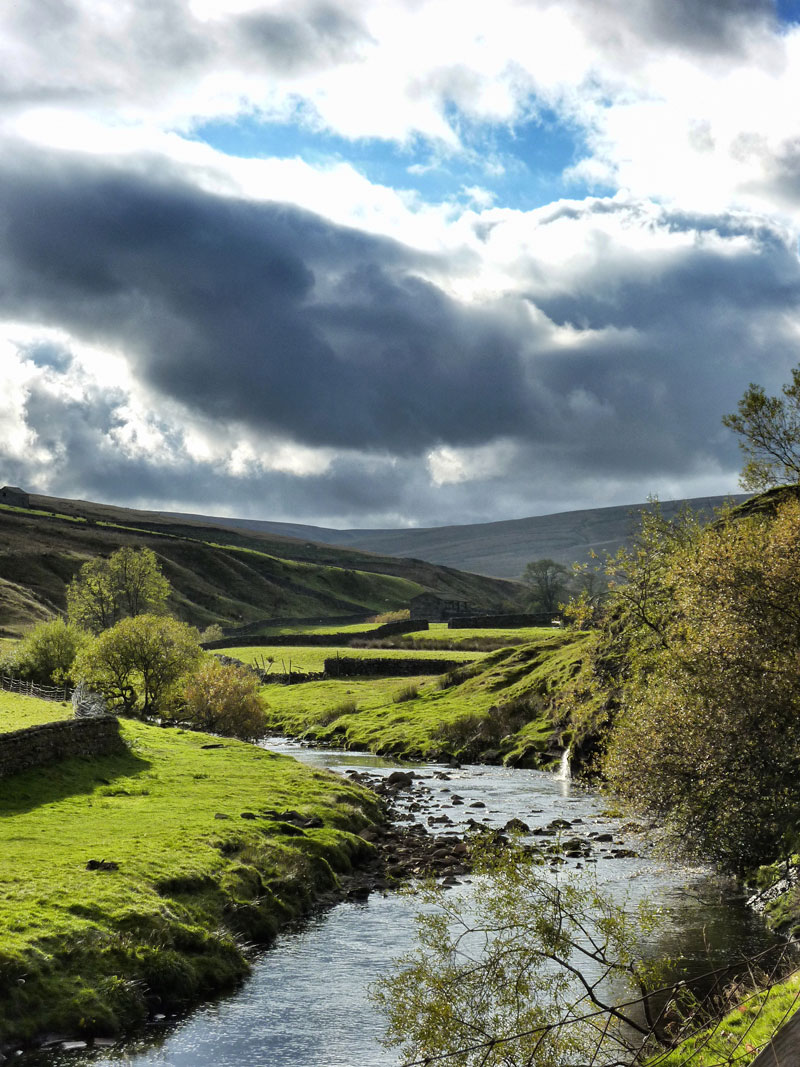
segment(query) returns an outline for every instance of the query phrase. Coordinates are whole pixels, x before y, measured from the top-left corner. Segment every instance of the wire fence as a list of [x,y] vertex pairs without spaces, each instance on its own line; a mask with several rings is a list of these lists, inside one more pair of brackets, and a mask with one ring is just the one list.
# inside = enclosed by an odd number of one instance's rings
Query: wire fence
[[63,702],[71,701],[74,690],[68,687],[55,687],[38,685],[30,681],[3,674],[0,678],[0,689],[5,691],[52,701]]

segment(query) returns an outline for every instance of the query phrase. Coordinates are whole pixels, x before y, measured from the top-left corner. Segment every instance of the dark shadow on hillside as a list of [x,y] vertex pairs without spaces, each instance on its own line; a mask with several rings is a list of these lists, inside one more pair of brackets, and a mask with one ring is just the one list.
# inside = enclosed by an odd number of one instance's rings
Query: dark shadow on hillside
[[73,796],[88,795],[101,788],[112,786],[117,779],[130,778],[142,774],[152,766],[151,762],[129,752],[116,755],[89,758],[83,757],[70,758],[0,779],[0,818],[26,813],[43,805],[57,802]]

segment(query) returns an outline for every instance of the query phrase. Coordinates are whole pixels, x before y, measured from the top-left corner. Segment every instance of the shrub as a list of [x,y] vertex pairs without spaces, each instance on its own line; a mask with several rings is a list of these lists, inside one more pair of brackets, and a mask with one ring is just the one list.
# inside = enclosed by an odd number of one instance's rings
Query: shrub
[[16,648],[10,664],[22,677],[43,685],[55,685],[70,684],[73,679],[72,672],[73,664],[78,653],[87,640],[88,635],[78,627],[59,618],[36,625]]
[[390,611],[378,614],[369,619],[368,621],[377,625],[382,625],[400,622],[410,621],[410,609],[401,609],[394,611]]
[[266,733],[265,713],[258,677],[249,669],[230,664],[226,665],[215,658],[206,658],[185,683],[182,718],[196,728],[245,740],[255,740]]

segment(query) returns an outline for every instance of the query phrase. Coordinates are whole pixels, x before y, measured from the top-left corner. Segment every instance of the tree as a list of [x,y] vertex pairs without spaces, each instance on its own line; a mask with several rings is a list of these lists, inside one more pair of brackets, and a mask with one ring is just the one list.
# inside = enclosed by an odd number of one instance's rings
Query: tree
[[224,664],[214,657],[206,657],[196,671],[186,681],[184,692],[184,707],[180,713],[180,718],[198,729],[246,740],[255,740],[264,735],[266,727],[264,706],[261,697],[259,679],[253,672],[242,667]]
[[567,567],[549,558],[545,558],[527,563],[521,580],[531,588],[530,609],[544,613],[554,613],[569,594],[570,573]]
[[800,482],[800,366],[791,371],[792,382],[782,387],[782,396],[770,397],[759,384],[751,383],[738,405],[737,413],[723,416],[723,424],[740,436],[739,446],[748,458],[740,478],[741,488],[754,491],[762,491],[779,484]]
[[800,501],[788,498],[773,515],[725,516],[670,556],[658,582],[670,594],[671,609],[660,616],[658,634],[645,670],[633,671],[621,697],[621,710],[612,734],[606,768],[612,786],[632,802],[657,814],[683,849],[708,857],[739,873],[797,849],[796,828],[800,821],[800,674],[797,669],[800,622]]
[[155,553],[148,548],[135,549],[123,546],[107,559],[97,558],[83,564],[77,577],[67,586],[67,604],[70,621],[95,633],[109,628],[122,618],[147,613],[158,613],[163,611],[171,586],[161,572]]
[[17,647],[13,657],[13,667],[20,676],[42,685],[62,685],[71,683],[73,663],[78,653],[89,637],[86,632],[60,618],[36,624]]
[[[388,1019],[386,1045],[401,1046],[405,1058],[424,1063],[429,1056],[457,1067],[545,1067],[577,1063],[608,1064],[630,1061],[630,1050],[655,1033],[646,993],[658,984],[658,968],[639,959],[634,948],[655,925],[656,915],[646,903],[635,909],[614,903],[599,889],[591,872],[557,873],[544,866],[541,860],[519,848],[499,851],[491,847],[478,856],[475,870],[481,877],[481,891],[467,896],[450,894],[440,885],[429,886],[423,895],[424,907],[417,917],[416,948],[398,961],[396,972],[378,980],[371,994]],[[644,1010],[645,1017],[624,1003],[627,992]]]
[[145,614],[124,619],[99,635],[80,652],[75,665],[75,673],[125,714],[144,717],[169,711],[179,697],[179,681],[197,665],[202,654],[196,629],[169,617]]

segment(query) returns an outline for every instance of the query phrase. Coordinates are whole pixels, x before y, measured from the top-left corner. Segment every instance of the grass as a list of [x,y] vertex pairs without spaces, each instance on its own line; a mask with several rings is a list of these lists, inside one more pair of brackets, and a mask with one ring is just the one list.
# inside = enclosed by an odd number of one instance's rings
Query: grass
[[[70,760],[0,782],[0,1001],[0,1041],[25,1040],[47,1031],[81,1034],[114,1033],[143,1021],[150,1006],[162,1011],[192,1002],[233,984],[247,972],[247,943],[268,941],[283,922],[307,909],[316,895],[370,847],[353,833],[376,813],[368,794],[334,776],[244,743],[125,721],[121,729],[131,749],[126,755],[88,760]],[[320,828],[304,830],[275,818],[274,812],[287,809],[322,819]],[[86,870],[91,859],[115,862],[117,870]]]
[[270,659],[275,660],[271,669],[274,673],[288,673],[290,669],[300,672],[319,672],[323,670],[325,659],[339,655],[351,658],[381,658],[403,659],[407,658],[436,659],[456,659],[468,662],[477,659],[479,654],[463,651],[444,654],[436,650],[365,649],[336,646],[271,646],[267,647],[241,646],[219,650],[221,653],[246,663],[260,666],[264,663],[268,664]]
[[694,1067],[726,1067],[734,1064],[738,1067],[746,1067],[772,1038],[776,1032],[800,1006],[800,974],[795,974],[788,980],[752,995],[727,1014],[717,1026],[706,1029],[683,1042],[669,1053],[657,1055],[646,1061],[650,1067],[678,1067],[690,1063]]
[[363,634],[376,629],[377,624],[372,622],[342,625],[330,624],[283,626],[271,626],[266,624],[258,630],[258,636],[279,636],[309,634],[351,634],[355,635]]
[[[544,765],[555,759],[560,744],[550,713],[550,704],[568,676],[577,671],[586,634],[547,630],[541,639],[513,650],[505,649],[457,669],[453,676],[426,678],[352,679],[312,682],[294,686],[270,686],[266,690],[270,726],[293,736],[409,758],[502,758],[515,764]],[[404,692],[414,686],[418,696],[406,699]],[[344,707],[348,701],[355,703],[355,710]]]
[[[466,650],[487,652],[518,645],[541,639],[552,634],[554,628],[546,627],[530,627],[499,629],[491,628],[478,628],[450,629],[446,623],[431,623],[427,630],[413,631],[407,634],[376,638],[376,647],[416,649],[434,648],[438,650]],[[365,640],[370,641],[369,635],[365,635]]]
[[45,700],[4,691],[0,691],[0,733],[21,729],[57,720],[71,718],[73,713],[71,704]]

